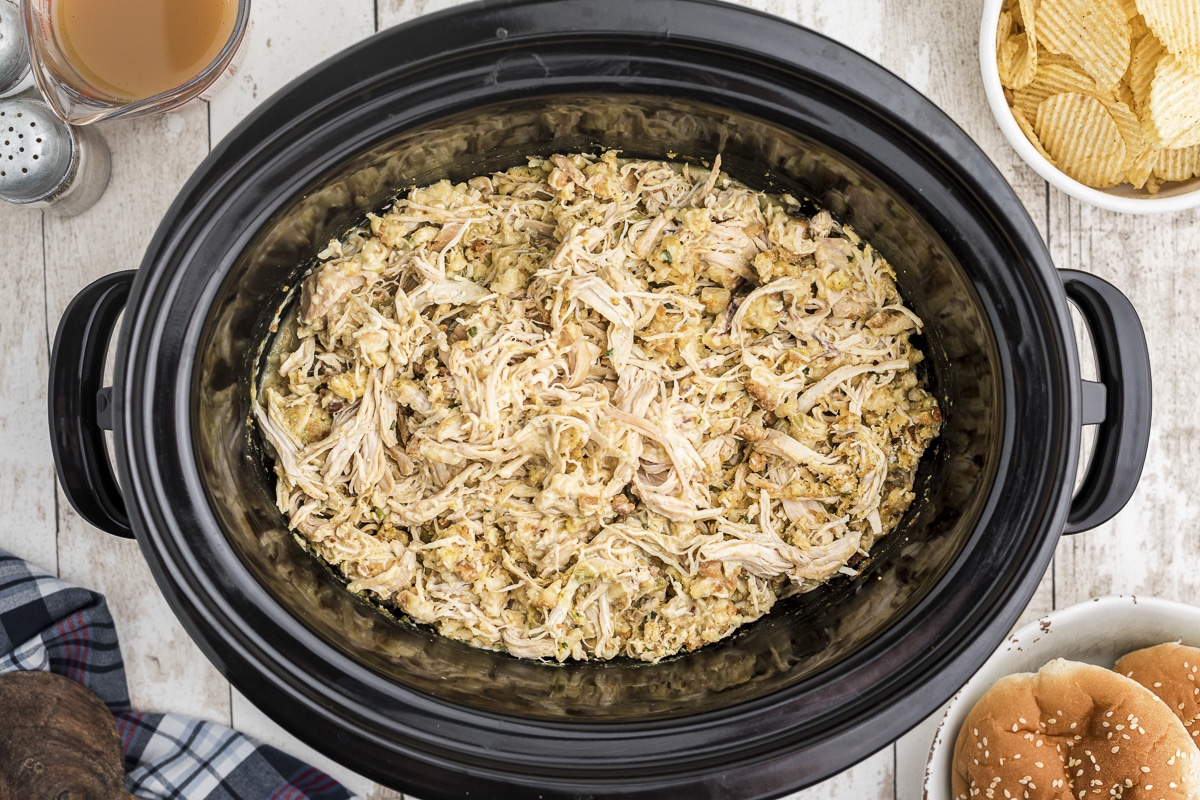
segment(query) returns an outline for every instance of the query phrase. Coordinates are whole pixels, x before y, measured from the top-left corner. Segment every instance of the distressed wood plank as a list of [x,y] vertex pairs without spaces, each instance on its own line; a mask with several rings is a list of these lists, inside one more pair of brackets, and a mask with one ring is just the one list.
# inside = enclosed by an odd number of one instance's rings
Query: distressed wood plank
[[[66,305],[85,284],[109,272],[136,267],[161,217],[183,183],[207,151],[207,111],[202,105],[174,113],[106,125],[101,128],[114,157],[110,185],[95,207],[75,218],[45,217],[46,306],[48,318],[57,322]],[[105,594],[114,617],[127,670],[132,703],[140,710],[174,712],[229,722],[229,691],[226,683],[185,633],[156,586],[137,543],[108,536],[83,522],[60,494],[58,552],[61,577]]]
[[1110,522],[1094,530],[1064,539],[1057,552],[1057,594],[1059,607],[1104,594],[1143,594],[1194,603],[1200,595],[1200,572],[1180,566],[1195,563],[1200,553],[1200,540],[1195,531],[1200,505],[1194,486],[1200,471],[1200,405],[1194,385],[1196,310],[1200,289],[1192,263],[1200,247],[1200,210],[1167,216],[1141,217],[1119,215],[1079,204],[1056,191],[1052,192],[1050,249],[1058,266],[1089,270],[1113,283],[1127,295],[1139,312],[1150,349],[1154,402],[1150,447],[1144,472],[1131,502]]
[[461,4],[468,0],[377,0],[379,29],[383,29],[424,15],[444,10]]
[[874,755],[845,771],[816,785],[787,796],[784,800],[860,800],[865,797],[874,800],[891,800],[894,796],[894,759],[892,747],[887,747]]
[[55,573],[57,569],[55,475],[46,420],[46,383],[49,343],[57,317],[48,322],[45,303],[41,211],[0,204],[0,246],[8,279],[8,289],[0,294],[0,379],[4,402],[0,404],[0,547]]
[[886,0],[881,18],[886,20],[888,35],[881,51],[867,53],[927,96],[953,119],[985,152],[1014,189],[1044,237],[1046,233],[1046,182],[1021,160],[1004,138],[988,106],[980,75],[978,37],[981,18],[981,3],[948,1],[914,3],[909,0]]
[[340,0],[334,3],[311,0],[253,0],[252,23],[234,74],[210,101],[211,142],[214,146],[239,122],[274,92],[321,61],[375,32],[375,9],[373,0]]

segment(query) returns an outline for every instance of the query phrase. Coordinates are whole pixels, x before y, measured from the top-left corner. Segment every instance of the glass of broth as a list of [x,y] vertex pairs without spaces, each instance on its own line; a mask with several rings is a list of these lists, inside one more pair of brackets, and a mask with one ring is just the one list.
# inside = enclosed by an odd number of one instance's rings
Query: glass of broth
[[33,78],[52,109],[67,122],[77,125],[168,110],[211,94],[231,72],[248,27],[250,0],[20,0],[30,47]]

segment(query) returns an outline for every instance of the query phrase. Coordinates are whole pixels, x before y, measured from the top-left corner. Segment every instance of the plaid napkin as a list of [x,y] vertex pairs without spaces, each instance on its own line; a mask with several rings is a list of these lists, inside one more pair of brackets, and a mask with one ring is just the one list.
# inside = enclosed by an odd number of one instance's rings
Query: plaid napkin
[[155,714],[132,712],[115,628],[103,595],[72,586],[0,549],[0,673],[22,670],[50,671],[75,679],[101,698],[112,709],[122,740],[129,793],[144,800],[345,800],[354,796],[328,775],[273,747],[261,744],[222,725],[171,714]]

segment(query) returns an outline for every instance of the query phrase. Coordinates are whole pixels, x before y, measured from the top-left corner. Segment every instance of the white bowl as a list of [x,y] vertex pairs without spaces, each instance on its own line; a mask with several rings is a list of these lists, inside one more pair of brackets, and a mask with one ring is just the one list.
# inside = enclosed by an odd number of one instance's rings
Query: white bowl
[[999,17],[1004,0],[985,0],[980,31],[980,63],[984,89],[993,114],[1003,134],[1021,158],[1049,183],[1074,198],[1106,210],[1134,214],[1171,213],[1200,206],[1200,178],[1164,184],[1157,194],[1152,194],[1144,189],[1135,189],[1128,184],[1108,189],[1095,189],[1079,182],[1062,172],[1038,152],[1019,127],[1005,98],[998,71],[996,55],[996,39]]
[[1035,672],[1052,659],[1063,658],[1111,668],[1117,659],[1130,651],[1170,641],[1179,641],[1188,646],[1200,646],[1200,608],[1181,603],[1139,596],[1116,596],[1098,598],[1054,612],[1010,635],[984,665],[950,701],[932,743],[924,783],[924,800],[952,800],[951,779],[955,740],[965,718],[983,694],[1000,678],[1013,673]]

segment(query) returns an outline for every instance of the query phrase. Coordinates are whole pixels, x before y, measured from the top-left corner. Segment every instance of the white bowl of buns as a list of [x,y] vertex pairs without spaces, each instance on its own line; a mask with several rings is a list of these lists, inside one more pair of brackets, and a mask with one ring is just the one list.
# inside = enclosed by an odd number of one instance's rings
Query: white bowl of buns
[[1138,214],[1175,212],[1200,206],[1200,5],[1194,0],[984,0],[979,48],[982,77],[987,100],[1002,133],[1023,160],[1052,185],[1079,200],[1110,211]]
[[1084,798],[1179,800],[1200,797],[1200,607],[1138,595],[1096,598],[1053,613],[1013,633],[950,702],[931,746],[924,787],[925,800]]

